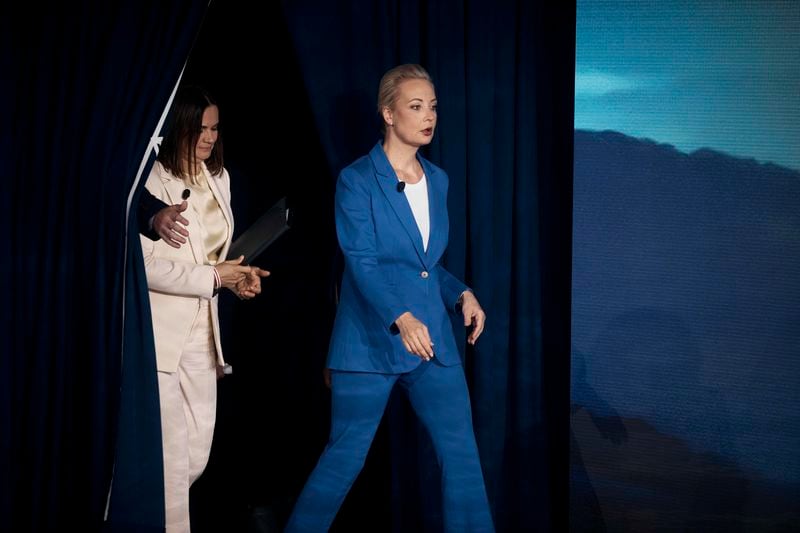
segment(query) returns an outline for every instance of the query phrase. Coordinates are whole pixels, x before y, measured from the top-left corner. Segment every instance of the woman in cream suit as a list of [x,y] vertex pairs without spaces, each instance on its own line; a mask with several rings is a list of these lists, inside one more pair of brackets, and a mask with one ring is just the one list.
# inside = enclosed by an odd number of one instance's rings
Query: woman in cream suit
[[260,278],[269,273],[255,267],[241,265],[242,257],[225,262],[233,231],[233,218],[230,206],[230,178],[223,166],[218,107],[206,92],[196,87],[187,87],[178,92],[172,110],[172,122],[145,187],[157,198],[169,204],[177,204],[188,198],[188,208],[183,213],[189,228],[188,243],[177,249],[163,240],[155,241],[141,237],[149,291],[156,351],[161,414],[165,488],[166,533],[189,532],[189,487],[202,473],[208,461],[215,422],[216,406],[216,381],[225,363],[221,347],[217,307],[217,292],[224,286],[243,298],[250,298],[260,292]]

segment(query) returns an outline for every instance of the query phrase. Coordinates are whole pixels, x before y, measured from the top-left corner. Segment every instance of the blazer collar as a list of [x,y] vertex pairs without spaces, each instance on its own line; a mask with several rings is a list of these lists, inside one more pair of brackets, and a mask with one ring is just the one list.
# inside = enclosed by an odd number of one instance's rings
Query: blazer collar
[[383,150],[381,140],[370,151],[369,155],[376,172],[376,178],[380,187],[409,237],[412,241],[418,256],[427,269],[433,268],[441,255],[441,239],[437,236],[441,232],[442,222],[439,218],[446,214],[446,205],[441,204],[446,201],[444,192],[440,189],[438,173],[433,165],[417,154],[417,158],[422,167],[427,179],[430,225],[430,233],[427,254],[424,249],[421,235],[408,202],[404,194],[397,190],[398,178]]
[[[206,264],[208,257],[204,244],[205,240],[204,227],[200,222],[196,211],[191,207],[191,196],[189,200],[190,206],[181,214],[190,222],[188,227],[189,233],[188,242],[195,260],[199,264]],[[225,258],[232,229],[232,216],[229,205],[222,197],[215,179],[211,175],[203,162],[202,168],[211,191],[218,203],[228,226],[228,238],[220,256],[220,262]],[[159,165],[159,177],[164,185],[170,204],[177,204],[183,202],[182,193],[187,188],[183,180],[176,177]]]

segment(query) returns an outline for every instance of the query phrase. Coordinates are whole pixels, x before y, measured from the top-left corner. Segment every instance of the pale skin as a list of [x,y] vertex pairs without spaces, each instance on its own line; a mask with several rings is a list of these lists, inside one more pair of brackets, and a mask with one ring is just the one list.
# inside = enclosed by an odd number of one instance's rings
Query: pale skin
[[180,214],[188,208],[188,203],[184,200],[183,202],[166,207],[157,212],[152,221],[152,227],[165,243],[175,248],[180,248],[181,244],[185,244],[189,233],[185,228],[190,222]]
[[[411,184],[417,183],[422,179],[423,171],[416,155],[419,148],[431,142],[437,121],[437,101],[434,89],[431,83],[423,79],[410,79],[399,83],[397,100],[392,104],[381,109],[386,131],[383,144],[383,148],[399,179]],[[407,351],[427,361],[434,357],[434,344],[429,334],[427,326],[408,311],[397,318],[395,322],[404,345]],[[465,326],[473,326],[467,340],[473,346],[484,329],[486,316],[477,299],[471,291],[465,291],[459,298]]]

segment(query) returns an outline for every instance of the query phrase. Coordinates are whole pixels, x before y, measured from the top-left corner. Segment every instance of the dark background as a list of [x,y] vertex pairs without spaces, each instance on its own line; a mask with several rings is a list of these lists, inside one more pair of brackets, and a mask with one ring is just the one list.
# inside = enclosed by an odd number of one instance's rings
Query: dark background
[[[567,526],[571,227],[575,6],[518,2],[340,2],[302,1],[261,3],[192,1],[111,3],[79,0],[29,12],[15,5],[0,20],[0,87],[8,108],[8,127],[0,131],[0,236],[8,253],[0,255],[0,276],[9,283],[0,326],[0,530],[159,532],[163,523],[163,487],[154,349],[135,205],[154,156],[155,129],[190,51],[185,81],[204,85],[219,98],[238,234],[279,198],[286,196],[294,214],[293,228],[256,262],[273,273],[257,301],[222,300],[224,348],[235,372],[220,382],[219,418],[210,465],[193,490],[194,529],[198,531],[259,531],[279,528],[326,441],[329,397],[321,379],[340,269],[333,232],[332,193],[337,172],[379,140],[374,100],[379,76],[398,63],[421,63],[433,74],[440,103],[438,134],[425,155],[449,173],[450,240],[445,266],[473,288],[490,318],[479,344],[463,352],[479,449],[495,523],[499,531],[564,531]],[[439,475],[430,444],[401,397],[391,403],[364,472],[337,519],[336,530],[436,531],[441,529]]]
[[[241,530],[256,525],[271,527],[283,522],[327,439],[329,398],[322,376],[334,313],[340,261],[333,222],[333,194],[336,176],[329,167],[315,128],[311,107],[281,6],[273,3],[256,10],[243,2],[213,2],[187,64],[183,83],[204,85],[219,102],[227,168],[230,173],[236,238],[279,198],[286,197],[292,216],[292,228],[252,263],[272,272],[263,282],[263,293],[254,300],[241,302],[226,291],[220,301],[225,355],[234,372],[219,382],[218,419],[209,467],[192,490],[193,529],[200,531]],[[373,483],[374,500],[361,506],[370,514],[388,506],[388,485]]]
[[[445,260],[453,272],[470,283],[471,255],[487,258],[490,250],[512,235],[509,219],[492,228],[471,226],[469,203],[499,195],[484,206],[486,216],[494,216],[501,202],[512,201],[518,185],[492,191],[495,172],[535,184],[521,165],[515,173],[500,144],[486,143],[493,127],[503,137],[512,133],[515,123],[498,121],[492,110],[507,96],[507,118],[524,111],[527,87],[513,88],[527,68],[513,65],[522,58],[500,52],[528,47],[525,22],[542,27],[568,20],[568,15],[523,10],[512,2],[501,5],[429,3],[342,3],[296,2],[262,7],[258,16],[243,2],[212,3],[182,81],[206,86],[220,103],[237,236],[279,197],[286,196],[293,212],[293,228],[254,263],[271,271],[260,297],[247,303],[223,298],[225,353],[235,372],[220,382],[218,423],[210,466],[192,490],[193,524],[198,531],[275,526],[283,522],[324,445],[328,432],[329,394],[321,379],[342,267],[333,226],[332,199],[336,176],[342,167],[369,150],[381,136],[375,106],[378,79],[385,70],[400,62],[421,62],[432,72],[442,107],[436,141],[423,153],[451,173],[451,252]],[[401,394],[394,394],[363,471],[335,521],[334,530],[436,531],[440,524],[438,473],[430,445]],[[536,408],[538,377],[524,375],[542,370],[523,370],[521,384],[502,383],[504,371],[492,370],[475,383],[475,352],[464,352],[469,381],[485,391],[474,397],[478,437],[487,458],[495,447],[499,463],[488,459],[487,483],[493,500],[506,490],[513,491],[497,527],[549,527],[550,505],[560,508],[558,491],[531,509],[525,492],[545,481],[549,475],[533,466],[552,453],[562,455],[566,449],[546,451],[547,431],[522,437],[542,441],[515,451],[513,423],[493,420],[518,393],[525,405],[519,417]],[[558,38],[567,48],[538,51],[567,73],[572,59],[570,41],[566,35]],[[485,335],[483,364],[488,370],[508,346]],[[491,308],[493,265],[481,267],[489,277],[478,297]],[[570,237],[564,224],[546,238],[563,247]],[[458,142],[457,127],[464,130],[478,155],[469,154]],[[521,358],[534,362],[540,350],[519,344]],[[482,169],[474,163],[484,155],[506,159]],[[569,188],[569,175],[553,175],[555,191]],[[498,300],[492,317],[502,329],[507,320]],[[569,156],[569,139],[554,152],[563,164]],[[512,245],[514,254],[524,258],[531,249],[521,241]],[[522,453],[531,467],[514,467],[513,454]],[[490,231],[482,250],[470,235]],[[568,95],[558,96],[564,113],[572,107]],[[517,150],[536,154],[532,137],[530,147],[521,144]],[[503,87],[495,70],[506,71],[509,78]],[[541,203],[532,189],[523,202]],[[473,86],[475,102],[469,102],[470,82]],[[510,232],[498,241],[491,233]],[[542,455],[536,459],[526,457],[538,449]],[[547,79],[552,75],[542,72],[533,77]],[[463,62],[463,72],[449,72]],[[475,39],[471,48],[462,41]]]

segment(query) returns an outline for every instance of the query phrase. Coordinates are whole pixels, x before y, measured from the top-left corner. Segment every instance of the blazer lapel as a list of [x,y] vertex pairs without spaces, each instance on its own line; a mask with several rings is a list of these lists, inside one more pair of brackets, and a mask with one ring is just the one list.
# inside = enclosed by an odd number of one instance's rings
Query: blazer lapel
[[383,151],[380,141],[370,152],[370,156],[376,171],[376,179],[388,202],[394,211],[412,242],[419,258],[424,265],[428,267],[426,254],[423,247],[422,238],[405,194],[397,190],[398,179]]
[[423,158],[419,158],[426,176],[427,180],[429,211],[430,231],[428,246],[426,255],[429,264],[435,264],[441,256],[446,246],[449,228],[447,218],[446,192],[444,188],[444,183],[434,168],[428,161]]
[[208,182],[213,195],[216,199],[226,221],[228,233],[219,257],[219,262],[224,261],[226,258],[231,241],[233,226],[233,218],[231,209],[228,200],[223,197],[218,185],[218,179],[211,176],[203,164],[203,169],[207,182]]
[[[206,255],[203,244],[204,240],[201,234],[201,227],[196,212],[190,207],[180,214],[189,221],[188,232],[189,230],[188,244],[190,247],[196,263],[201,264],[205,264],[206,260]],[[168,174],[162,174],[160,176],[168,195],[170,204],[177,204],[183,202],[182,193],[186,187],[182,180],[176,178]]]

